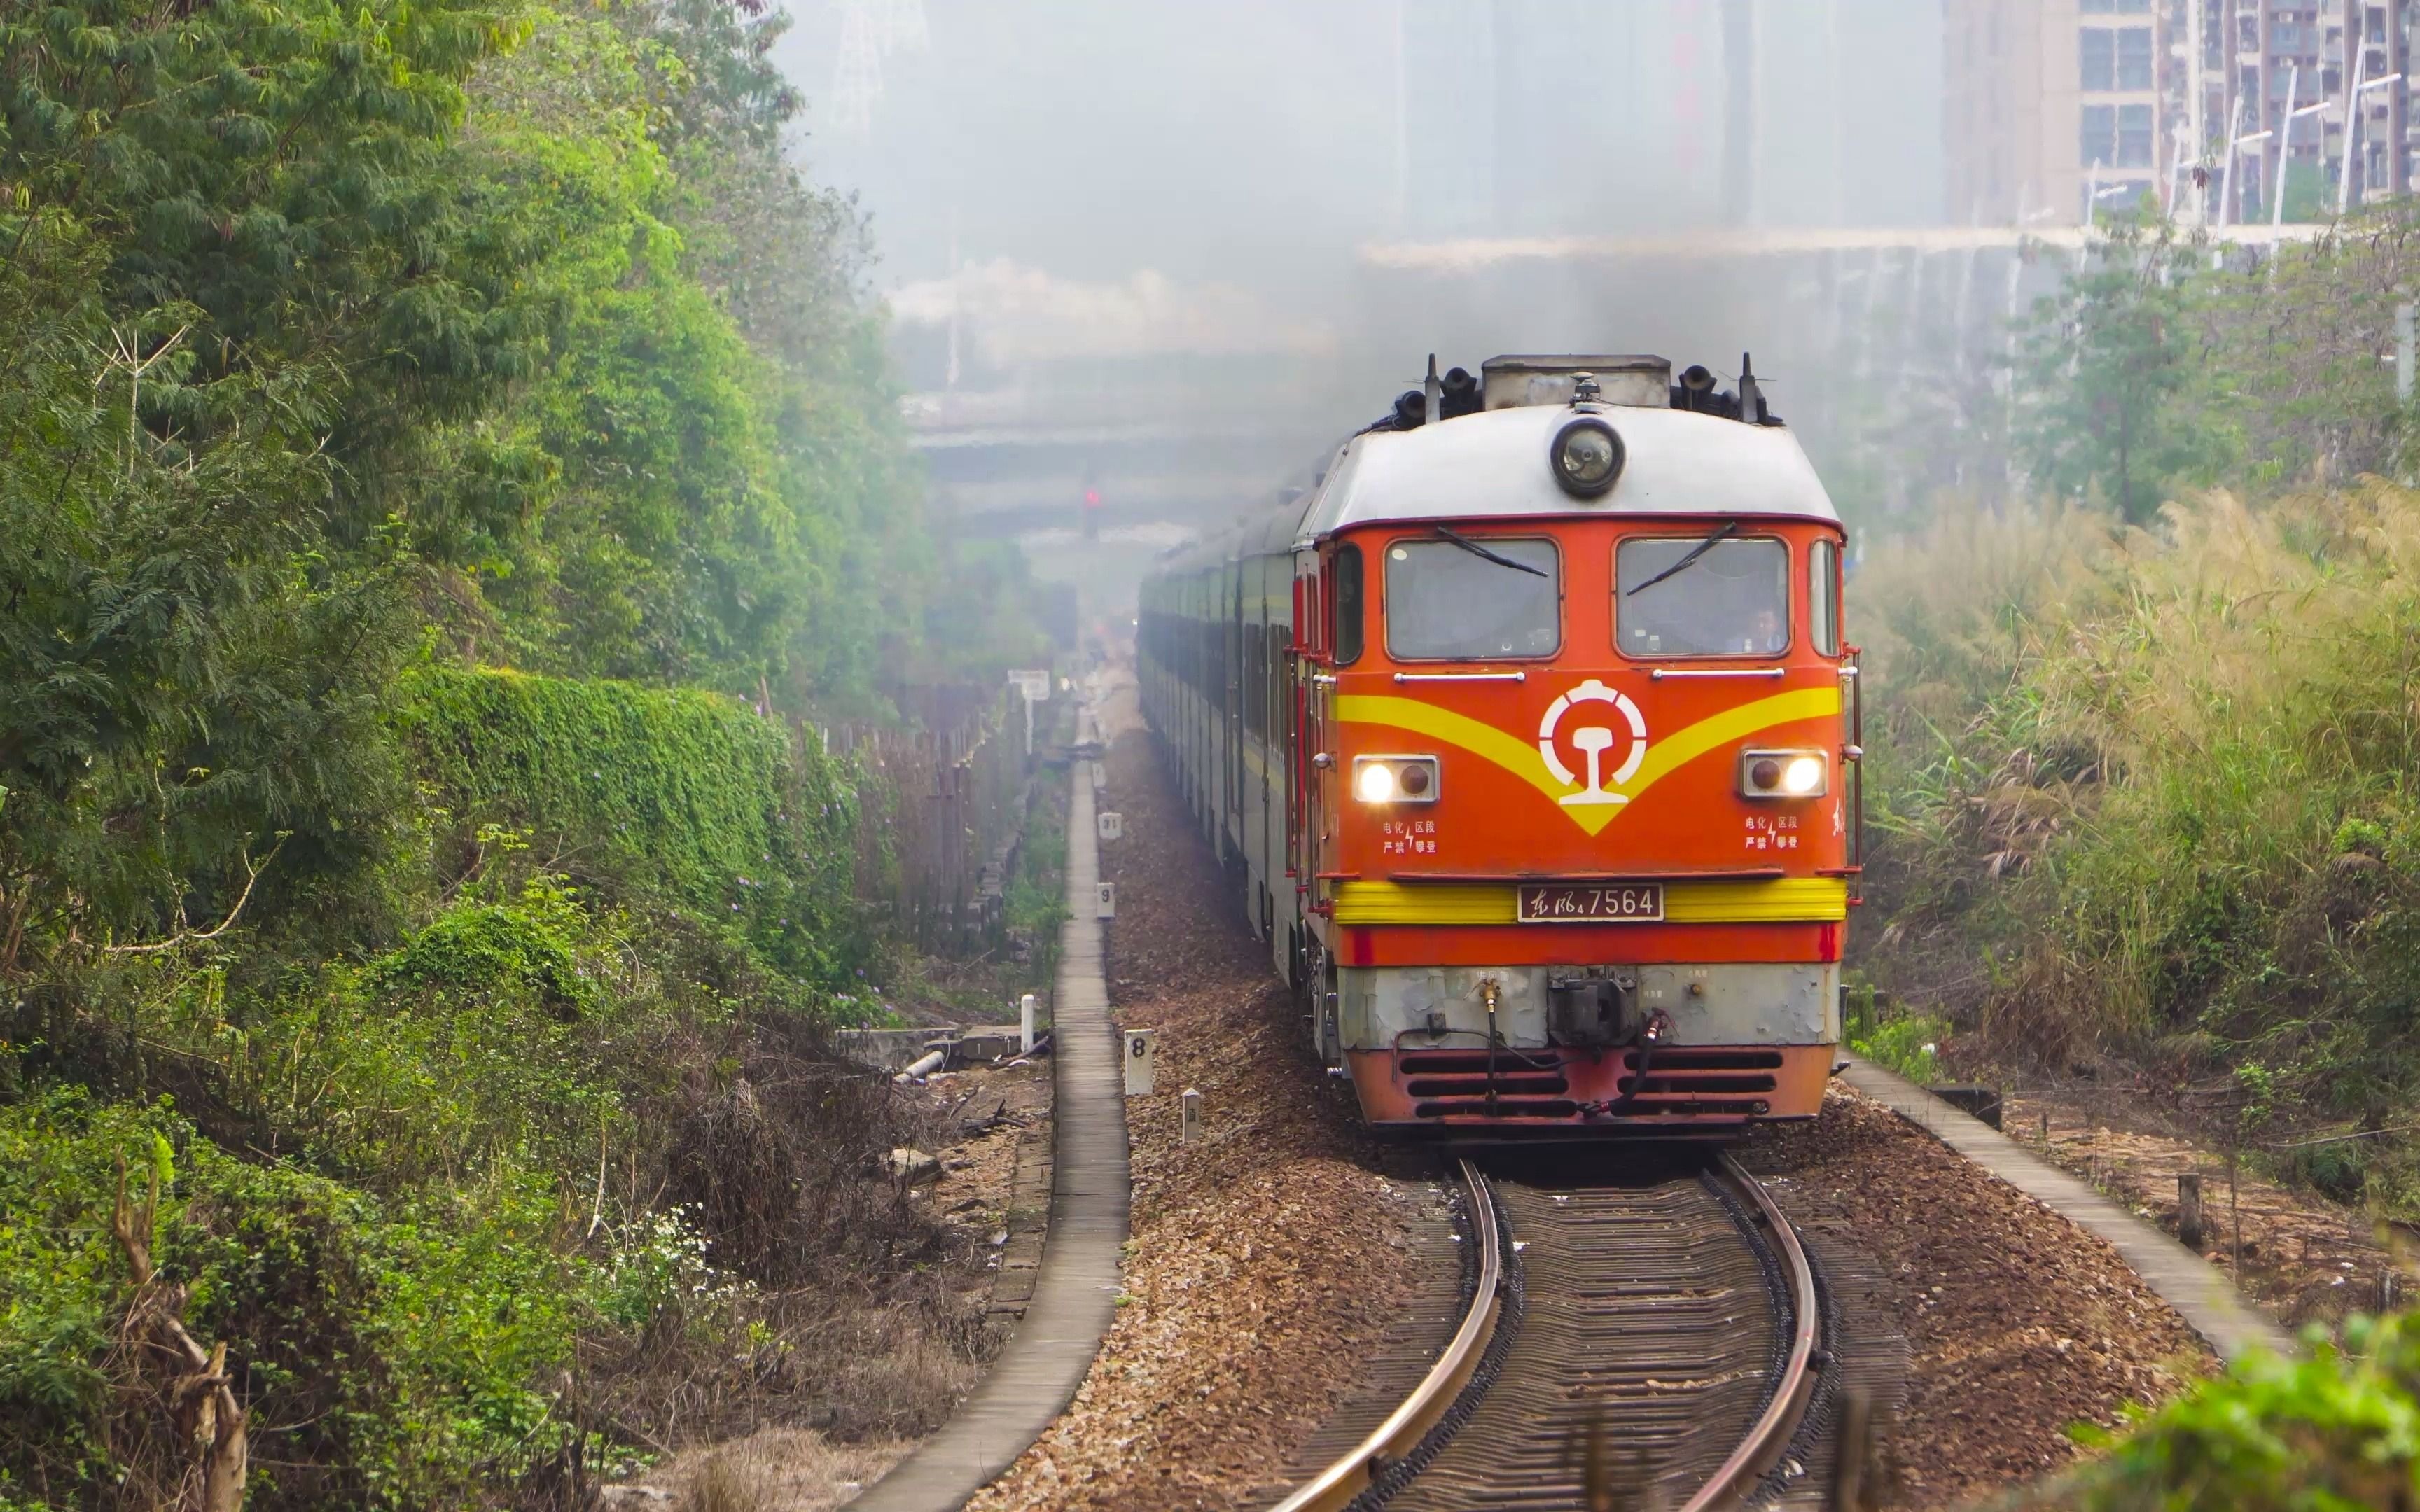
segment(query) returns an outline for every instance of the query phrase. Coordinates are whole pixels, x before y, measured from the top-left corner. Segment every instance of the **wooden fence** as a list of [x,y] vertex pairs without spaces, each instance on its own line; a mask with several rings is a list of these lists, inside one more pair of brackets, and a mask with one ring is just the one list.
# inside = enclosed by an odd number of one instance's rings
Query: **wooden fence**
[[806,731],[857,773],[860,802],[856,867],[858,895],[899,934],[928,953],[962,955],[1003,943],[1005,890],[1059,700],[1035,709],[1036,752],[1025,751],[1025,711],[1014,689],[964,688],[923,689],[910,727],[842,723]]

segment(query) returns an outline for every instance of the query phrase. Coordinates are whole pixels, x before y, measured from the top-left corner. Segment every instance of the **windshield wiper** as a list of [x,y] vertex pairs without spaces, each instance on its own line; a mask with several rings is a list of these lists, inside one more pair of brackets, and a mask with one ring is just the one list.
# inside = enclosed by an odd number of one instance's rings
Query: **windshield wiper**
[[1674,577],[1696,563],[1721,541],[1738,533],[1741,527],[1738,521],[1730,521],[1720,526],[1702,540],[1672,565],[1628,591],[1627,596],[1634,596]]
[[1470,553],[1493,563],[1541,578],[1550,578],[1550,574],[1544,570],[1519,562],[1495,552],[1464,536],[1441,525],[1432,527],[1436,534]]

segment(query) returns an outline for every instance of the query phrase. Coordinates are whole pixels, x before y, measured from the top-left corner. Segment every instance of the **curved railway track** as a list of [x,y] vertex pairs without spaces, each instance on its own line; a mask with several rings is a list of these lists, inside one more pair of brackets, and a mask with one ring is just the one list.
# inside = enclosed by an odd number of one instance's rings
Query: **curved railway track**
[[1457,1332],[1417,1386],[1378,1427],[1280,1504],[1277,1511],[1445,1512],[1638,1504],[1642,1497],[1689,1512],[1746,1505],[1782,1458],[1806,1416],[1823,1360],[1822,1314],[1813,1269],[1789,1224],[1759,1183],[1727,1155],[1623,1179],[1487,1175],[1462,1160],[1470,1301]]

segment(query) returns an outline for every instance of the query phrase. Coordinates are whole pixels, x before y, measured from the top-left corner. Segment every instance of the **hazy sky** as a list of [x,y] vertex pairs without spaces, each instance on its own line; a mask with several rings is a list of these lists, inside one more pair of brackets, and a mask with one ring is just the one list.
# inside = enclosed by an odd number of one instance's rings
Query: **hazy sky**
[[[1313,307],[1349,273],[1354,248],[1366,241],[1450,226],[1469,233],[1602,230],[1711,217],[1717,195],[1724,105],[1722,0],[1233,0],[1213,6],[1156,0],[923,0],[929,46],[883,54],[870,134],[860,141],[833,129],[831,100],[845,0],[789,0],[796,23],[776,55],[808,100],[806,160],[816,177],[858,192],[873,218],[886,287],[945,275],[954,234],[964,263],[1005,262],[1078,283],[1117,283],[1147,270],[1182,285],[1233,283],[1289,310]],[[1902,223],[1940,219],[1940,0],[1760,0],[1761,218],[1775,223],[1838,219],[1841,161],[1851,220]],[[1419,162],[1406,171],[1399,147],[1398,78],[1409,73],[1408,100]],[[1466,180],[1475,173],[1493,208],[1475,217]],[[1399,16],[1409,16],[1413,46],[1399,49]]]

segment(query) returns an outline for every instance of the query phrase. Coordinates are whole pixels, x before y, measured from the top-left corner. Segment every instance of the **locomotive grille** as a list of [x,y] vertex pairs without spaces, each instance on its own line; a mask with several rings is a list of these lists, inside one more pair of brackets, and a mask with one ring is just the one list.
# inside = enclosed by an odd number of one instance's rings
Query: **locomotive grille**
[[1416,1115],[1422,1118],[1472,1117],[1568,1119],[1577,1114],[1577,1104],[1566,1097],[1569,1084],[1559,1060],[1518,1051],[1498,1051],[1494,1057],[1493,1106],[1490,1103],[1489,1055],[1483,1051],[1452,1050],[1449,1051],[1404,1051],[1399,1057],[1399,1068],[1407,1078],[1406,1090],[1417,1101]]
[[[1485,1051],[1402,1051],[1397,1063],[1419,1118],[1571,1119],[1580,1112],[1559,1059],[1514,1050],[1497,1052],[1492,1078]],[[1636,1047],[1623,1053],[1617,1087],[1624,1101],[1622,1117],[1713,1116],[1746,1119],[1765,1114],[1784,1057],[1777,1051],[1669,1048],[1648,1052],[1644,1075],[1640,1071],[1641,1053]]]
[[[1760,1095],[1774,1092],[1783,1057],[1776,1051],[1667,1049],[1645,1054],[1636,1049],[1624,1053],[1624,1073],[1616,1084],[1621,1093],[1634,1099],[1626,1112],[1647,1115],[1714,1115],[1750,1117],[1766,1111]],[[1643,1077],[1639,1070],[1642,1057],[1647,1062]]]

